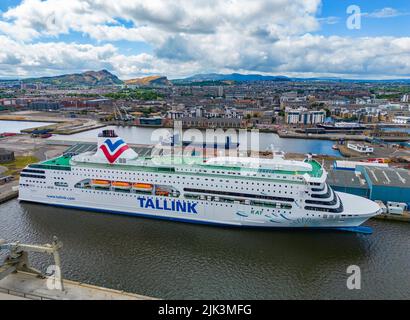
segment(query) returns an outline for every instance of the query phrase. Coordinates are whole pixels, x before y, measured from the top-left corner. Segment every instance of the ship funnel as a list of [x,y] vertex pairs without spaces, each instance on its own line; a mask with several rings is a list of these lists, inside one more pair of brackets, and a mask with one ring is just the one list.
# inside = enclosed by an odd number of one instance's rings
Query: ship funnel
[[127,163],[127,160],[133,160],[138,158],[138,154],[131,148],[128,145],[122,138],[118,137],[114,130],[104,130],[98,136],[98,149],[94,157],[98,158],[98,159],[107,161],[108,163],[112,164],[116,163],[123,164]]

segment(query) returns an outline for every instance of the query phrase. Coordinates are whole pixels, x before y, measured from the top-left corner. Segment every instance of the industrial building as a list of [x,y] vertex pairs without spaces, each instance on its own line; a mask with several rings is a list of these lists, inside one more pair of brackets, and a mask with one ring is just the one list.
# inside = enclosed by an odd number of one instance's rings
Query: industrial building
[[154,117],[148,118],[143,117],[136,119],[136,124],[140,126],[147,126],[158,127],[162,127],[164,123],[164,119],[161,117]]
[[13,151],[9,151],[4,149],[0,149],[0,163],[4,163],[11,162],[15,160],[14,152]]
[[380,163],[382,161],[384,161],[384,159],[373,159],[376,161],[380,161],[380,162],[365,162],[367,163],[356,161],[352,161],[338,160],[334,161],[333,166],[334,170],[339,170],[356,171],[357,167],[361,166],[374,167],[389,167],[389,163]]
[[358,167],[358,170],[366,180],[369,186],[369,198],[373,200],[380,200],[387,203],[389,201],[406,203],[410,206],[410,171],[405,169],[389,168],[381,168],[369,167],[363,166],[365,167]]
[[60,109],[60,103],[56,102],[48,101],[33,101],[28,104],[28,108],[31,110],[44,110],[42,111],[51,110],[56,110]]
[[385,167],[381,166],[368,166],[365,164],[362,166],[357,166],[355,171],[340,170],[336,169],[329,172],[329,184],[337,191],[349,193],[365,197],[375,201],[379,200],[385,203],[390,202],[406,203],[410,207],[410,171],[405,169]]
[[328,182],[331,187],[336,191],[357,195],[363,197],[369,198],[369,186],[366,180],[362,177],[360,173],[356,173],[355,171],[335,170],[331,170],[328,174]]

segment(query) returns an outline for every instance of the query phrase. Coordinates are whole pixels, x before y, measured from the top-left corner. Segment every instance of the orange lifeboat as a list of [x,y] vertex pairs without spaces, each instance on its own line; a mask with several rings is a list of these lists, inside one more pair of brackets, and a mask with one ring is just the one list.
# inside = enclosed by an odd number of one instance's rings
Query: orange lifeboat
[[152,184],[140,183],[134,183],[132,187],[135,190],[140,191],[149,192],[153,190],[153,186]]
[[91,182],[91,186],[93,187],[108,188],[111,186],[111,182],[107,180],[92,180]]
[[157,196],[161,196],[168,197],[170,193],[168,191],[162,190],[157,190],[156,193]]
[[130,190],[131,188],[131,184],[127,182],[122,182],[116,181],[111,183],[112,187],[116,188],[117,189]]
[[170,191],[159,187],[158,189],[157,187],[155,194],[158,196],[163,196],[168,197],[170,195]]

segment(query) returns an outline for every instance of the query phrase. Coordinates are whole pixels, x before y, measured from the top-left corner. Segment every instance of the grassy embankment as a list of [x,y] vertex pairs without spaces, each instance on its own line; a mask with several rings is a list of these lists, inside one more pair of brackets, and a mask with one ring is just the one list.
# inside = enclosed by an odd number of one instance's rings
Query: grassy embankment
[[21,170],[27,166],[27,165],[38,162],[37,158],[33,156],[19,156],[17,157],[16,157],[15,161],[0,164],[2,165],[0,166],[6,167],[8,170],[3,174],[7,176],[10,175],[17,177],[19,176]]
[[140,89],[132,90],[128,89],[124,89],[118,92],[110,93],[103,95],[107,98],[108,98],[116,100],[125,100],[129,101],[134,100],[141,100],[148,101],[161,99],[164,97],[163,96],[155,91],[156,90]]

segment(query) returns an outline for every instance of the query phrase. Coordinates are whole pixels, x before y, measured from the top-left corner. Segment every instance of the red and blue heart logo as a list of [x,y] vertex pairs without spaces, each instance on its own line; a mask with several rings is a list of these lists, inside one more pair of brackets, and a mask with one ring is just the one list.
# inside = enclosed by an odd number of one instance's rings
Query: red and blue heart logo
[[125,151],[129,149],[129,147],[122,139],[118,140],[114,143],[113,144],[111,140],[108,139],[104,141],[104,142],[100,147],[104,154],[107,159],[111,164],[115,162]]

